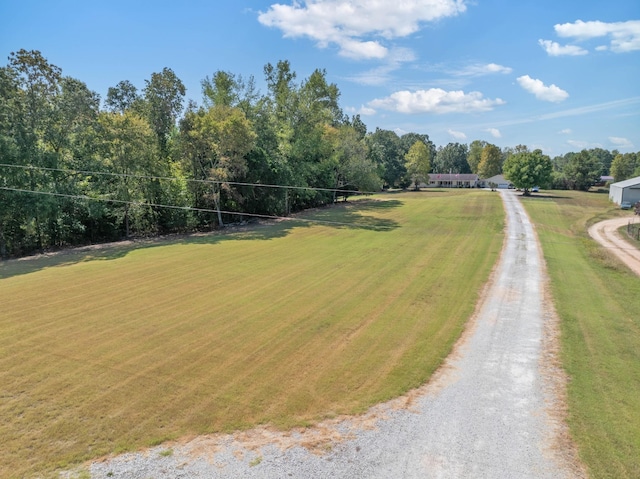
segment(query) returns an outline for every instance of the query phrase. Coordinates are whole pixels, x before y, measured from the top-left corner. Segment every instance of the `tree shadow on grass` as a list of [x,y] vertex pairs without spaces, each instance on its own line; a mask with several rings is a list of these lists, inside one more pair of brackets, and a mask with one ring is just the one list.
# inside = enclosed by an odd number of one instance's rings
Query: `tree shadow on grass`
[[277,220],[268,220],[240,225],[230,225],[225,228],[211,232],[164,236],[85,246],[16,259],[0,261],[0,280],[31,273],[54,267],[60,267],[87,262],[116,260],[124,257],[133,251],[163,246],[197,244],[207,244],[212,245],[227,241],[245,241],[268,240],[286,237],[294,228],[307,227],[320,225],[335,228],[350,228],[377,231],[389,231],[399,227],[398,223],[393,220],[374,217],[370,212],[381,211],[399,207],[404,203],[398,200],[361,200],[353,202],[346,202],[305,211],[290,217]]
[[352,202],[342,202],[322,208],[318,208],[308,212],[305,212],[297,216],[298,220],[303,221],[310,225],[318,224],[336,228],[361,229],[384,232],[393,230],[401,226],[394,220],[375,216],[375,212],[384,212],[402,206],[403,202],[397,199],[389,200],[366,199]]
[[529,195],[517,194],[522,199],[538,200],[542,199],[565,200],[570,200],[574,197],[566,195],[566,196],[551,194],[536,194],[534,193]]

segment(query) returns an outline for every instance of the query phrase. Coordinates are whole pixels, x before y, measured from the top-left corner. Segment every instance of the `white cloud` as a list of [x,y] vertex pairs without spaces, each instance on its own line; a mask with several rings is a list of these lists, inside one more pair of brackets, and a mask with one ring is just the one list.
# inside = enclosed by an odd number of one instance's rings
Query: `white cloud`
[[410,62],[415,60],[415,55],[411,50],[404,48],[396,48],[389,51],[387,58],[385,58],[385,64],[373,69],[347,77],[347,80],[366,85],[382,85],[392,80],[391,73],[401,67],[403,63]]
[[626,138],[620,137],[610,137],[608,138],[611,143],[617,147],[622,148],[634,148],[634,147],[633,143]]
[[525,74],[524,76],[518,77],[517,80],[521,87],[527,91],[535,95],[538,99],[551,102],[560,102],[565,100],[569,95],[567,92],[561,89],[554,84],[547,86],[539,79],[534,79]]
[[446,17],[458,15],[466,10],[465,0],[404,0],[400,2],[391,2],[364,0],[293,0],[291,5],[279,4],[272,4],[267,11],[259,14],[258,19],[263,25],[280,29],[285,37],[308,37],[316,41],[319,47],[324,48],[332,44],[338,45],[341,55],[346,57],[368,59],[378,59],[386,57],[388,49],[380,43],[380,39],[389,40],[408,36],[419,30],[421,23],[435,21]]
[[432,88],[428,90],[419,90],[414,92],[406,91],[398,91],[386,98],[373,100],[368,104],[374,108],[381,108],[402,113],[412,114],[427,113],[465,113],[490,111],[496,106],[506,103],[498,98],[494,100],[484,98],[480,92],[447,91],[437,88]]
[[466,134],[462,132],[449,129],[448,128],[448,133],[455,139],[460,140],[464,140],[467,138]]
[[601,148],[604,146],[601,144],[596,142],[592,142],[576,140],[568,140],[567,143],[568,144],[574,148],[578,150],[588,149],[595,148]]
[[358,111],[359,114],[367,116],[371,116],[376,114],[376,110],[365,106],[361,106],[361,107]]
[[[573,23],[558,24],[554,26],[555,31],[561,37],[575,38],[577,40],[585,40],[602,37],[610,37],[610,42],[608,48],[617,53],[640,50],[640,20],[634,20],[622,22],[615,22],[609,23],[598,21],[590,21],[586,22],[579,20]],[[602,46],[598,49],[603,49]]]
[[512,72],[512,68],[493,63],[487,64],[476,64],[470,65],[458,71],[450,72],[456,75],[463,76],[480,76],[492,74],[508,74]]
[[588,51],[580,47],[573,45],[568,45],[562,46],[556,42],[553,42],[549,40],[544,40],[540,39],[539,43],[545,50],[550,56],[560,56],[564,55],[575,56],[588,54]]
[[558,132],[560,134],[568,135],[572,133],[572,130],[570,129],[564,129]]
[[490,132],[489,133],[495,138],[501,138],[502,136],[500,130],[496,128],[489,128],[484,131]]

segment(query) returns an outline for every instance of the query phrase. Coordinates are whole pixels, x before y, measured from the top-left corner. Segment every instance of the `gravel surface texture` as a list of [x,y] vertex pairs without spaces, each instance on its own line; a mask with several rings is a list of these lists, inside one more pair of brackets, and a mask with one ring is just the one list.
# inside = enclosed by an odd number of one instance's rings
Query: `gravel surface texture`
[[550,316],[544,300],[545,273],[534,230],[515,193],[501,190],[507,216],[507,238],[502,254],[483,299],[455,351],[429,384],[401,398],[375,407],[362,416],[327,421],[313,428],[283,432],[262,428],[237,434],[206,436],[164,445],[142,452],[112,457],[90,465],[91,477],[96,478],[423,478],[558,478],[582,477],[572,460],[562,418],[553,411],[558,407],[558,384],[553,385],[544,358],[545,333]]
[[590,236],[614,254],[636,274],[640,276],[640,250],[631,245],[622,238],[617,231],[619,227],[625,226],[629,223],[636,223],[640,222],[640,218],[633,216],[629,216],[602,221],[591,226],[588,231]]

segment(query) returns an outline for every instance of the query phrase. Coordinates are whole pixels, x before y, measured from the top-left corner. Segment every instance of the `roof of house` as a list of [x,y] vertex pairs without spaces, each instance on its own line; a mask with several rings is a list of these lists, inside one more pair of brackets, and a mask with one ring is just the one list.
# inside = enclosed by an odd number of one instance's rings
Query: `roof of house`
[[442,181],[478,181],[478,174],[457,174],[435,173],[430,173],[429,177],[431,181],[439,180]]
[[487,183],[490,182],[498,184],[512,183],[510,181],[506,179],[503,175],[499,174],[501,175],[496,175],[492,177],[484,179],[481,180],[485,182]]
[[610,187],[613,186],[621,188],[625,188],[640,185],[640,176],[633,178],[611,184]]

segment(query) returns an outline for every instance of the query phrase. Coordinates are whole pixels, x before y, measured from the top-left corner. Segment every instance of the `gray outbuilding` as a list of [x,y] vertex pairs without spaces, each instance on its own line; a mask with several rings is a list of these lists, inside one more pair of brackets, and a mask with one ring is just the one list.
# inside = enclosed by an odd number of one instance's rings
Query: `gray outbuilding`
[[633,205],[640,201],[640,176],[611,184],[609,191],[609,199],[619,206],[623,202],[629,202]]

